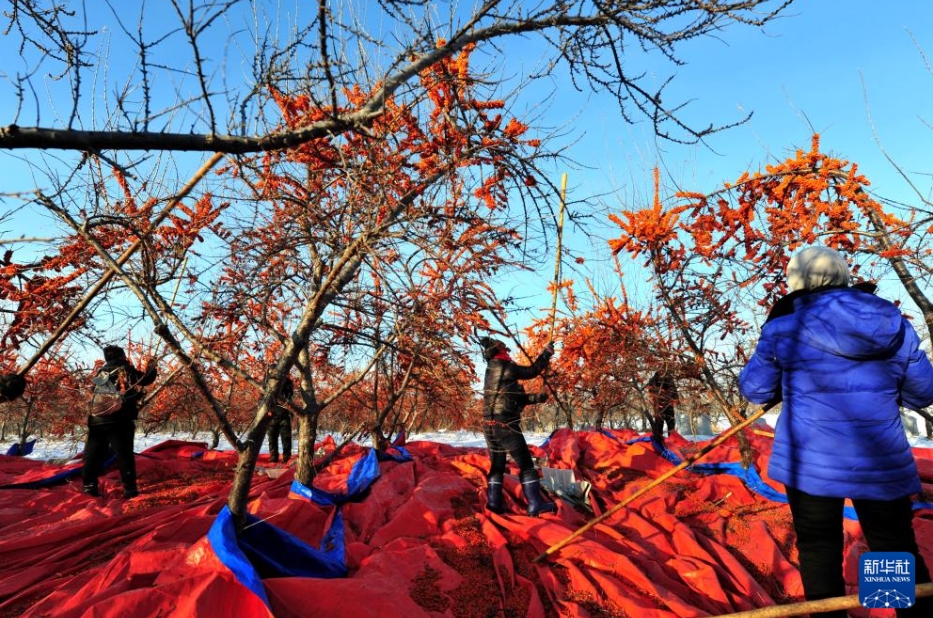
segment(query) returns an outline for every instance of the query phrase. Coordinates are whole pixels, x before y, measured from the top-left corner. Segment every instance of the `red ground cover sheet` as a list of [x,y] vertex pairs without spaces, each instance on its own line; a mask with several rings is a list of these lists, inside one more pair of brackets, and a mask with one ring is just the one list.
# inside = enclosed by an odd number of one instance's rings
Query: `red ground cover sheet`
[[[404,445],[412,461],[380,460],[377,477],[368,490],[342,506],[320,506],[291,492],[292,471],[261,459],[250,497],[250,512],[316,549],[341,509],[347,577],[260,577],[258,595],[220,559],[206,536],[225,505],[236,454],[208,450],[204,444],[170,441],[136,455],[142,496],[124,502],[115,469],[102,478],[103,498],[85,497],[75,476],[41,489],[0,489],[0,616],[47,617],[332,617],[381,616],[480,618],[485,616],[662,618],[714,616],[802,600],[789,511],[785,503],[763,497],[735,475],[684,470],[539,564],[534,558],[675,465],[633,431],[579,432],[561,430],[535,452],[543,466],[572,469],[578,480],[590,481],[593,514],[562,501],[557,515],[527,518],[515,469],[505,482],[509,515],[484,513],[486,451],[421,441]],[[60,465],[0,455],[0,486],[29,482],[74,470],[75,463]],[[313,487],[339,493],[367,447],[351,447],[316,479]],[[866,549],[856,521],[848,521],[846,571],[851,594],[857,590],[857,557]],[[914,524],[928,565],[933,559],[933,510],[918,509]],[[754,467],[773,490],[784,491],[765,476],[771,438],[748,431],[755,455]],[[926,488],[921,501],[933,496],[933,456],[925,449],[914,449]],[[712,451],[702,462],[738,462],[740,457],[734,440]],[[684,460],[705,446],[672,436],[667,447]],[[853,610],[853,616],[894,616],[885,610]]]

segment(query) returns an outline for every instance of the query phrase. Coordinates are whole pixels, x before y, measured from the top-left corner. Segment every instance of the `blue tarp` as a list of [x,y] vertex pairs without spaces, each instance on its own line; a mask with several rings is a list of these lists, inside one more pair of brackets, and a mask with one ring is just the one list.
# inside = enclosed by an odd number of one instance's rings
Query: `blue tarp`
[[322,540],[321,549],[316,549],[269,523],[250,515],[248,524],[237,540],[229,508],[224,507],[209,531],[208,538],[217,556],[234,574],[241,583],[269,605],[261,579],[273,577],[297,577],[340,578],[348,575],[345,559],[344,524],[339,507],[363,494],[380,476],[378,461],[381,456],[401,461],[411,461],[411,455],[400,446],[393,446],[401,454],[381,453],[371,448],[367,454],[354,464],[348,477],[346,493],[339,494],[306,486],[294,480],[290,492],[320,505],[337,507],[330,527]]
[[29,455],[33,450],[37,439],[33,439],[26,442],[25,447],[21,447],[20,443],[15,443],[10,446],[6,453],[7,456],[24,456]]
[[[730,474],[741,479],[749,490],[769,500],[782,503],[788,503],[787,495],[778,491],[764,482],[757,470],[753,467],[745,469],[740,462],[723,463],[698,463],[688,466],[687,469],[696,473],[705,474]],[[675,465],[679,465],[684,461],[678,454],[662,445],[651,436],[644,436],[624,442],[630,444],[640,442],[650,442],[656,451],[663,457]],[[849,519],[857,521],[857,515],[853,506],[844,506],[844,516]],[[913,509],[933,509],[933,503],[921,502],[913,502]],[[602,430],[601,433],[616,440],[620,439],[607,430]]]
[[338,506],[350,501],[363,492],[380,476],[378,464],[378,453],[376,449],[370,449],[366,455],[354,464],[347,480],[347,491],[343,495],[307,486],[297,481],[293,481],[290,491],[294,494],[324,506]]
[[328,579],[345,577],[348,573],[344,558],[343,521],[339,513],[335,515],[331,527],[322,541],[322,549],[316,549],[277,527],[252,515],[247,515],[247,525],[238,539],[234,530],[232,514],[226,505],[221,511],[208,533],[208,539],[216,555],[234,574],[240,582],[268,603],[261,579],[277,577],[311,577]]

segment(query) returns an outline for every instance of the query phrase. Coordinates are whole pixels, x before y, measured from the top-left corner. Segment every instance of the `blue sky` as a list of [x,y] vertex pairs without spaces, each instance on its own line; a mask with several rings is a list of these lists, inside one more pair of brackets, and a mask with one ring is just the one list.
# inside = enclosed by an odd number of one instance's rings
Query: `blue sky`
[[[586,110],[573,118],[584,134],[570,153],[583,164],[596,169],[569,171],[570,201],[589,193],[613,193],[602,200],[609,207],[634,209],[650,203],[653,167],[660,166],[672,191],[673,183],[695,191],[711,191],[736,178],[745,170],[756,170],[791,154],[798,148],[808,149],[813,131],[820,133],[822,150],[855,162],[882,196],[917,205],[917,197],[882,154],[882,146],[930,199],[933,169],[933,73],[922,53],[933,59],[933,2],[902,0],[882,3],[868,0],[836,1],[823,0],[794,3],[786,14],[762,31],[730,27],[719,39],[703,38],[680,48],[685,67],[673,67],[657,62],[657,84],[677,71],[666,100],[691,101],[686,111],[699,127],[712,122],[729,123],[753,111],[750,122],[710,137],[705,145],[685,146],[655,141],[648,123],[632,126],[620,122],[613,100],[558,91],[552,110]],[[579,235],[568,233],[568,241],[579,251],[593,255]],[[553,274],[553,265],[545,264],[539,270],[539,280],[547,281]],[[638,290],[637,281],[628,279],[629,291]],[[540,307],[550,304],[542,294]]]
[[[892,157],[914,175],[913,179],[929,194],[933,160],[931,152],[933,113],[933,74],[920,53],[933,54],[933,0],[894,0],[882,3],[875,0],[800,0],[762,32],[753,28],[730,27],[717,38],[708,37],[690,42],[679,49],[684,66],[674,67],[655,56],[640,68],[648,71],[651,80],[658,84],[674,72],[677,76],[665,95],[670,102],[691,101],[684,114],[697,125],[734,122],[748,112],[755,113],[750,122],[711,137],[706,145],[684,146],[656,142],[646,121],[632,126],[621,121],[614,101],[607,96],[573,92],[566,83],[556,83],[545,101],[523,100],[524,105],[546,105],[546,122],[572,130],[566,141],[577,140],[568,152],[584,169],[553,169],[555,183],[563,171],[569,173],[568,203],[594,194],[608,194],[599,201],[611,209],[638,208],[650,201],[652,169],[659,164],[668,175],[668,180],[694,190],[711,191],[749,169],[756,169],[799,148],[808,148],[813,129],[821,134],[823,149],[857,162],[883,196],[916,203],[907,186],[884,158],[868,121],[869,105],[879,139]],[[0,194],[34,187],[22,165],[38,158],[40,153],[0,151]],[[507,73],[516,74],[536,62],[531,46],[512,44],[502,66]],[[22,216],[0,227],[3,235],[38,235],[49,220]],[[541,290],[553,274],[553,261],[546,261],[529,277],[520,277],[521,295]],[[567,250],[596,258],[601,247],[592,248],[567,224]],[[5,84],[0,84],[0,101],[10,94]],[[531,305],[550,306],[547,295]],[[9,47],[0,39],[0,48],[9,58]],[[12,122],[0,111],[0,126]],[[0,213],[15,203],[5,200],[0,206]],[[608,226],[599,233],[609,235],[613,230]]]
[[[878,177],[881,190],[900,185],[889,180],[889,170],[872,135],[867,108],[869,104],[878,135],[895,158],[914,170],[933,171],[928,143],[933,132],[918,119],[926,115],[926,123],[933,123],[933,77],[916,45],[933,57],[933,2],[849,0],[842,2],[821,1],[796,2],[785,16],[769,25],[764,33],[737,27],[723,33],[721,41],[705,37],[681,49],[687,66],[677,68],[677,77],[671,88],[670,101],[693,99],[686,112],[700,125],[710,121],[728,122],[751,110],[753,118],[745,125],[710,138],[711,149],[664,146],[667,168],[692,175],[699,184],[716,183],[736,177],[741,170],[783,155],[797,147],[808,147],[813,128],[822,135],[824,147],[859,162],[869,177]],[[602,143],[605,160],[618,164],[622,151],[629,155],[651,141],[645,130],[620,126],[613,118],[607,101],[589,107],[586,116],[593,119],[596,110],[602,122],[587,127]],[[644,162],[651,168],[651,153],[645,153]],[[669,71],[659,68],[659,79],[667,76]]]

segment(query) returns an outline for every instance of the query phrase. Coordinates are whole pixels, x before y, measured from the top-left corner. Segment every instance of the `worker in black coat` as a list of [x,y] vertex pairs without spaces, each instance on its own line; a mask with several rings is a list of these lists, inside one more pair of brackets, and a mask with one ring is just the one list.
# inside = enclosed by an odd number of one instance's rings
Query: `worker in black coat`
[[519,365],[510,358],[506,343],[483,336],[480,342],[483,347],[483,356],[487,363],[484,380],[484,435],[488,448],[491,465],[487,481],[487,508],[494,513],[502,513],[504,509],[502,490],[507,458],[510,454],[519,467],[523,492],[528,503],[527,513],[532,516],[557,511],[557,505],[543,498],[540,492],[540,478],[521,429],[521,414],[524,407],[530,404],[543,403],[548,398],[545,393],[527,394],[519,381],[535,378],[545,370],[554,351],[553,344],[549,343],[530,366]]
[[88,430],[84,453],[84,463],[82,472],[84,493],[94,496],[99,496],[99,478],[104,464],[112,451],[116,457],[123,488],[123,497],[129,499],[138,495],[134,448],[135,424],[139,411],[139,402],[144,394],[140,387],[152,384],[158,374],[153,359],[148,361],[144,371],[140,371],[129,362],[123,349],[114,345],[108,345],[103,348],[105,364],[96,372],[95,381],[109,381],[124,393],[122,403],[114,413],[105,415],[88,414]]
[[18,374],[14,373],[0,375],[0,403],[14,400],[20,397],[23,393],[27,385],[25,378]]
[[679,399],[679,395],[675,381],[672,375],[666,371],[660,370],[653,374],[646,387],[651,402],[652,410],[651,424],[653,436],[663,443],[663,430],[666,424],[668,437],[675,430],[676,422],[676,412],[675,405]]
[[267,429],[270,457],[270,461],[274,463],[279,461],[279,452],[278,445],[280,438],[282,449],[282,462],[287,463],[291,456],[292,446],[292,414],[287,405],[294,393],[294,386],[290,377],[286,376],[280,383],[272,408],[272,418]]

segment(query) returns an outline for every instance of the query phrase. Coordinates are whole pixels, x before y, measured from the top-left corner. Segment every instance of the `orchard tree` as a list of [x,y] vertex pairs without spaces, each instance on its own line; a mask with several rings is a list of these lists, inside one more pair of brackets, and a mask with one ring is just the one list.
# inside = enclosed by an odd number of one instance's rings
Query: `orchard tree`
[[564,285],[565,305],[571,314],[560,319],[556,329],[562,342],[561,352],[552,364],[554,368],[553,377],[563,402],[576,412],[584,423],[599,429],[616,417],[625,426],[634,427],[634,420],[646,414],[641,390],[643,368],[655,366],[655,353],[651,330],[652,316],[630,305],[624,287],[620,289],[621,299],[600,294],[588,280],[587,287],[591,296],[586,309],[579,309],[579,301],[570,286]]
[[22,449],[30,437],[55,436],[60,438],[71,434],[75,427],[84,424],[86,398],[81,379],[83,372],[70,362],[72,356],[67,349],[59,346],[37,364],[30,376],[31,383],[24,395],[15,401],[4,404],[0,409],[4,437],[9,433],[15,436]]
[[[616,253],[625,252],[633,258],[642,260],[654,285],[653,294],[666,323],[667,341],[677,342],[677,351],[694,365],[711,399],[717,403],[733,425],[741,423],[744,413],[743,405],[730,378],[735,367],[736,349],[726,349],[727,344],[736,345],[733,336],[747,328],[733,302],[738,282],[728,278],[733,274],[720,263],[710,264],[702,253],[692,250],[691,236],[682,233],[681,219],[688,207],[681,204],[666,208],[661,197],[660,175],[657,168],[654,173],[654,200],[650,207],[609,216],[621,229],[620,237],[610,241],[610,248]],[[745,467],[751,464],[751,449],[744,434],[737,434]],[[696,230],[702,236],[706,231],[699,225]]]
[[[537,149],[524,124],[504,113],[507,105],[477,94],[477,87],[498,85],[502,68],[493,63],[481,80],[466,60],[518,38],[541,35],[543,76],[563,66],[578,83],[615,96],[626,121],[648,116],[661,137],[693,143],[724,126],[693,127],[680,120],[681,104],[662,103],[662,90],[647,89],[644,71],[627,55],[630,44],[659,52],[677,65],[679,43],[740,23],[761,28],[789,1],[593,3],[491,1],[477,7],[450,7],[446,22],[433,2],[388,1],[373,5],[319,3],[309,15],[281,15],[255,2],[169,2],[178,26],[151,19],[149,4],[131,19],[123,11],[110,15],[38,0],[11,0],[6,33],[16,42],[25,70],[8,74],[11,118],[0,130],[0,147],[74,150],[77,158],[48,160],[48,186],[39,187],[35,203],[62,220],[71,231],[56,243],[75,243],[91,264],[81,298],[20,371],[26,372],[52,343],[75,326],[103,289],[113,297],[117,280],[171,351],[218,418],[224,435],[240,450],[240,464],[229,505],[240,521],[273,392],[294,365],[300,370],[302,406],[309,418],[317,418],[316,367],[336,345],[349,346],[357,366],[348,389],[392,343],[346,327],[372,318],[374,308],[389,306],[393,322],[403,326],[419,314],[415,303],[393,307],[394,293],[381,298],[379,288],[397,263],[423,261],[422,279],[471,276],[462,264],[480,254],[486,259],[472,274],[475,280],[515,262],[519,244],[532,251],[540,239],[529,233],[553,187],[542,185],[536,157],[556,155]],[[210,382],[207,365],[214,365],[263,391],[255,418],[244,439],[238,436]],[[229,355],[231,337],[262,347],[278,340],[280,354],[265,383]],[[177,178],[187,163],[180,151],[214,152],[186,184]],[[28,96],[41,90],[34,81],[47,73],[62,87],[45,99]],[[179,304],[168,294],[188,258],[188,286]],[[112,38],[129,43],[136,55],[110,55]],[[224,76],[241,75],[245,66],[250,74],[243,82],[223,83]],[[223,157],[228,154],[221,177],[206,175]],[[300,432],[299,447],[312,439],[309,422]],[[526,208],[505,208],[517,195]],[[371,29],[385,22],[391,37]],[[104,56],[113,61],[97,80]],[[124,194],[113,200],[115,184]]]
[[[342,365],[360,368],[326,402],[319,400],[311,371],[302,380],[303,409],[299,413],[299,455],[296,479],[310,482],[314,437],[309,428],[333,398],[351,389],[396,349],[416,359],[423,346],[440,345],[452,355],[451,343],[466,337],[479,322],[464,290],[511,263],[522,239],[513,226],[527,218],[529,211],[507,207],[509,190],[523,190],[532,200],[539,195],[532,168],[540,143],[526,137],[527,127],[502,113],[503,102],[482,99],[469,69],[470,48],[424,72],[421,78],[428,100],[416,107],[386,101],[387,112],[363,133],[347,132],[339,139],[315,140],[300,147],[245,159],[232,171],[232,182],[242,182],[250,193],[245,203],[272,206],[247,217],[230,237],[230,253],[210,303],[204,303],[206,314],[221,324],[242,325],[254,340],[278,340],[282,351],[271,380],[279,380],[307,346],[341,356]],[[313,107],[310,97],[277,95],[286,124],[302,126],[329,112]],[[347,105],[363,105],[369,96],[357,88],[346,93]],[[265,424],[260,418],[246,442],[261,440]],[[400,394],[393,386],[383,404],[389,407]],[[377,426],[388,411],[377,404]],[[414,333],[427,333],[431,338],[410,336]]]
[[[297,479],[308,484],[313,477],[314,429],[325,406],[360,382],[377,361],[402,339],[408,355],[416,356],[422,344],[446,342],[447,353],[455,337],[466,338],[482,320],[470,303],[472,289],[515,259],[523,238],[512,225],[528,220],[529,210],[508,208],[507,194],[517,187],[533,199],[539,196],[532,168],[540,142],[525,138],[526,126],[501,114],[502,103],[477,98],[466,51],[423,74],[429,98],[420,108],[386,105],[393,111],[373,123],[365,134],[345,133],[340,139],[317,140],[303,147],[244,159],[226,168],[231,186],[243,185],[243,197],[220,202],[207,195],[153,226],[154,200],[139,198],[119,169],[113,172],[122,192],[111,208],[127,217],[90,227],[49,198],[44,203],[83,239],[139,300],[169,350],[175,353],[219,418],[229,440],[241,454],[231,505],[242,509],[268,421],[272,395],[294,364],[302,375]],[[263,393],[252,426],[240,437],[209,380],[209,369],[197,360],[202,357],[253,384]],[[178,311],[160,288],[177,270],[178,247],[189,248],[208,231],[215,235],[200,262],[187,264],[190,279],[185,306],[197,304],[197,311]],[[360,367],[321,400],[316,367],[336,352],[345,367],[356,361]],[[285,123],[301,124],[320,114],[307,97],[279,97]],[[111,239],[142,239],[141,260],[122,267],[111,254],[121,247]],[[239,359],[259,356],[270,349],[274,367],[264,377]],[[365,99],[359,91],[347,92],[348,106]],[[472,192],[463,187],[471,173],[476,177]],[[430,341],[409,336],[414,331],[430,335]],[[152,256],[173,255],[163,264]]]
[[871,195],[869,180],[859,173],[857,164],[821,152],[819,136],[814,135],[810,148],[756,172],[745,172],[719,190],[708,193],[680,190],[664,201],[656,171],[655,202],[648,208],[623,212],[613,218],[623,232],[612,244],[614,250],[643,258],[653,277],[656,297],[698,361],[704,380],[713,397],[731,413],[733,423],[744,408],[734,384],[755,337],[757,318],[788,291],[785,278],[787,264],[796,248],[817,243],[833,247],[849,257],[855,279],[874,282],[892,278],[919,310],[929,335],[933,326],[933,306],[928,298],[931,215],[922,205],[912,208]]
[[[876,282],[890,273],[920,312],[929,336],[933,333],[933,304],[927,294],[932,273],[929,260],[933,250],[929,235],[933,227],[933,211],[922,201],[913,207],[871,195],[869,179],[859,173],[857,164],[821,151],[819,135],[814,135],[809,150],[799,149],[792,157],[754,173],[744,173],[734,182],[713,193],[680,192],[681,206],[689,222],[685,227],[693,240],[693,249],[710,263],[729,264],[742,288],[754,290],[761,306],[770,307],[776,299],[787,292],[784,274],[791,255],[799,247],[819,242],[850,255],[855,277]],[[739,269],[742,263],[753,267]]]
[[[385,103],[400,92],[418,93],[413,83],[420,73],[474,45],[498,56],[498,46],[537,35],[543,54],[538,79],[550,77],[563,65],[576,87],[587,86],[616,98],[626,121],[647,115],[659,136],[692,143],[724,127],[712,125],[694,127],[681,120],[682,102],[661,103],[664,90],[673,76],[654,89],[643,66],[629,57],[629,49],[655,51],[676,67],[684,63],[677,54],[681,44],[701,36],[718,36],[729,25],[764,26],[792,2],[768,0],[657,0],[617,2],[490,0],[481,4],[451,3],[442,10],[429,0],[384,0],[378,3],[346,1],[297,6],[294,13],[282,13],[280,5],[249,0],[169,0],[168,6],[143,4],[133,13],[123,5],[75,6],[56,0],[7,0],[5,33],[8,49],[18,51],[23,69],[6,74],[10,119],[0,130],[0,147],[121,153],[134,150],[220,152],[238,154],[280,150],[367,126],[386,111]],[[269,126],[264,122],[272,99],[265,93],[270,85],[286,92],[307,91],[314,107],[331,113],[302,126]],[[378,84],[358,107],[340,110],[336,104],[342,92],[361,84]],[[47,98],[37,97],[47,76],[58,82]],[[57,120],[53,126],[41,125],[49,117]],[[106,104],[89,106],[90,99]]]
[[[617,260],[614,264],[619,280],[618,296],[599,291],[591,280],[586,280],[584,298],[578,297],[573,280],[562,281],[559,288],[567,312],[550,322],[546,317],[535,321],[529,329],[529,340],[541,344],[555,337],[562,342],[561,352],[551,363],[552,370],[546,374],[542,386],[553,385],[559,402],[556,408],[563,406],[574,411],[574,420],[599,429],[605,426],[637,428],[641,421],[650,421],[653,414],[645,386],[655,371],[663,371],[677,380],[696,381],[696,367],[677,330],[671,328],[669,314],[654,303],[639,308],[630,298],[622,279],[621,263]],[[682,404],[690,404],[692,398],[686,389],[682,394]]]
[[373,445],[386,445],[389,436],[409,427],[460,428],[470,425],[479,429],[479,419],[470,419],[468,413],[472,397],[475,372],[472,361],[458,342],[469,328],[463,325],[465,314],[443,309],[452,305],[441,295],[435,295],[418,304],[419,319],[413,320],[394,342],[390,350],[379,359],[369,379],[351,389],[351,395],[359,401],[361,408],[371,411],[367,425],[372,436]]

